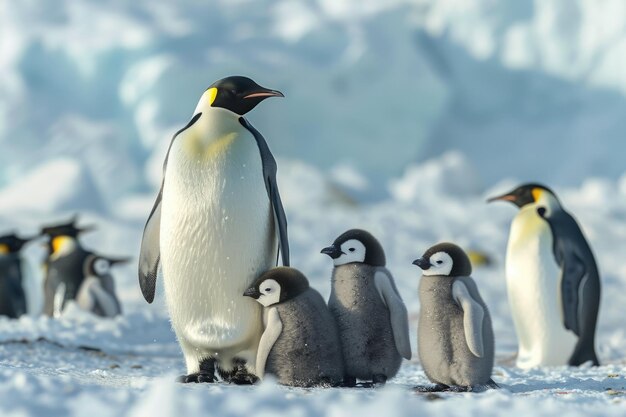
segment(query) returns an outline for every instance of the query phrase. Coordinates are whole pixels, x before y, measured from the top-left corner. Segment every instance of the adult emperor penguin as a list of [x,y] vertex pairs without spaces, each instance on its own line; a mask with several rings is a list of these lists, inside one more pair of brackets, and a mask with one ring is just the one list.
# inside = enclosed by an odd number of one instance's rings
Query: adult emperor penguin
[[86,258],[84,266],[84,272],[85,278],[78,291],[76,301],[79,307],[84,310],[89,311],[98,316],[105,317],[114,317],[122,313],[121,306],[116,294],[114,281],[110,271],[113,266],[129,262],[129,259],[112,258],[91,254]]
[[599,274],[592,251],[575,219],[564,209],[553,191],[543,185],[531,183],[522,185],[507,193],[490,199],[489,201],[509,201],[521,209],[512,222],[506,258],[506,275],[508,295],[519,343],[518,366],[524,368],[546,365],[570,365],[575,366],[588,362],[599,365],[594,346],[596,324],[600,299],[600,287]]
[[411,353],[407,311],[390,272],[385,267],[385,254],[378,240],[367,231],[358,229],[351,229],[339,236],[331,246],[325,248],[321,251],[332,258],[334,265],[331,292],[328,304],[330,310],[338,324],[344,357],[346,376],[344,382],[346,386],[354,386],[357,379],[370,380],[375,384],[384,384],[388,378],[395,376],[400,367],[402,358],[411,359]]
[[425,388],[419,387],[418,391],[463,391],[486,387],[497,387],[491,378],[494,361],[494,334],[488,309],[481,297],[474,281],[470,276],[472,271],[470,259],[460,247],[451,243],[440,243],[428,249],[421,258],[412,262],[424,271],[419,286],[420,310],[418,332],[418,351],[421,363],[427,376],[437,386]]
[[276,163],[264,138],[243,116],[268,97],[284,97],[280,92],[262,87],[247,77],[232,76],[216,81],[203,93],[189,123],[173,136],[165,161],[162,186],[144,230],[139,266],[139,281],[143,295],[148,302],[153,302],[158,268],[162,264],[166,300],[172,323],[186,361],[187,375],[180,378],[180,382],[214,382],[216,369],[225,381],[244,384],[256,382],[257,378],[253,374],[257,348],[263,330],[261,305],[242,294],[259,275],[277,264],[279,246],[283,265],[289,265],[289,250],[287,238],[287,224],[276,181]]
[[24,288],[24,261],[21,255],[21,251],[25,244],[33,239],[24,239],[19,237],[14,234],[8,234],[0,237],[0,316],[5,316],[11,318],[18,318],[27,313],[27,300]]
[[273,374],[282,385],[307,387],[323,385],[329,386],[341,384],[344,376],[342,354],[337,326],[323,298],[315,289],[311,288],[305,276],[295,268],[279,267],[270,270],[262,275],[244,292],[244,296],[252,297],[265,307],[266,326],[259,345],[256,363],[257,375],[262,378],[264,373]]
[[83,233],[93,230],[93,227],[85,227],[79,228],[76,224],[78,218],[74,217],[69,223],[54,225],[42,228],[41,234],[48,237],[48,255],[44,262],[45,277],[44,282],[44,314],[51,316],[59,316],[69,300],[75,300],[85,277],[84,272],[85,261],[91,253],[83,248],[79,241],[79,236]]

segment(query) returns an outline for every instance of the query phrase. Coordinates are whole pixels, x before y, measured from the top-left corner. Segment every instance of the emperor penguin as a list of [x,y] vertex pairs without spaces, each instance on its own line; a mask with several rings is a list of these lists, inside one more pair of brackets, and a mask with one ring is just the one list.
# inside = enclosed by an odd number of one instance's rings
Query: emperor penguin
[[226,381],[241,384],[253,383],[258,379],[253,375],[258,344],[263,330],[261,304],[241,295],[259,275],[277,264],[280,247],[283,265],[289,266],[289,252],[286,218],[276,182],[277,164],[264,138],[243,116],[268,97],[284,97],[281,92],[262,87],[248,77],[232,76],[216,81],[202,95],[188,124],[174,135],[165,159],[163,183],[144,230],[139,263],[139,281],[144,298],[150,303],[154,300],[157,271],[162,266],[165,294],[172,325],[185,358],[187,374],[178,380],[182,382],[216,382],[216,372]]
[[18,318],[27,313],[27,297],[25,291],[25,279],[24,275],[25,271],[25,261],[21,255],[21,250],[31,239],[23,239],[13,233],[0,236],[0,316],[5,316],[9,318]]
[[43,227],[40,234],[48,237],[47,247],[48,251],[47,257],[44,262],[44,314],[53,317],[58,317],[62,312],[67,302],[71,300],[75,300],[85,277],[84,272],[85,261],[91,253],[83,248],[79,241],[79,237],[84,233],[93,230],[93,227],[78,227],[76,223],[78,218],[74,217],[70,222],[66,223]]
[[592,251],[575,219],[566,211],[553,191],[541,184],[524,184],[505,194],[489,199],[489,201],[509,201],[520,209],[511,226],[506,257],[506,277],[508,296],[519,344],[517,366],[523,368],[564,365],[577,366],[587,362],[599,365],[594,345],[596,325],[600,300],[600,283],[598,270]]
[[417,387],[421,391],[464,391],[487,387],[497,387],[491,378],[494,361],[494,335],[489,312],[471,275],[472,269],[470,259],[460,247],[451,243],[440,243],[428,249],[421,258],[412,262],[424,271],[419,284],[420,311],[418,330],[418,352],[421,363],[427,376],[437,386],[425,388]]
[[336,386],[342,382],[344,374],[342,354],[337,326],[323,298],[315,289],[311,288],[305,276],[295,268],[279,267],[270,270],[262,275],[244,292],[244,296],[252,297],[265,307],[265,329],[260,341],[256,363],[256,374],[262,379],[265,373],[274,375],[280,384],[300,387],[323,386]]
[[411,359],[411,351],[407,310],[397,289],[392,275],[385,267],[386,261],[383,248],[376,238],[367,231],[359,229],[351,229],[339,236],[332,245],[320,251],[333,259],[334,267],[331,280],[332,285],[328,306],[338,325],[344,359],[346,376],[343,383],[347,386],[354,386],[357,379],[370,381],[374,384],[383,384],[398,372],[403,358]]
[[84,274],[85,278],[78,291],[76,302],[81,309],[102,317],[114,317],[122,314],[121,305],[116,294],[114,281],[110,271],[113,266],[129,262],[129,259],[112,258],[91,254],[85,259],[84,270]]

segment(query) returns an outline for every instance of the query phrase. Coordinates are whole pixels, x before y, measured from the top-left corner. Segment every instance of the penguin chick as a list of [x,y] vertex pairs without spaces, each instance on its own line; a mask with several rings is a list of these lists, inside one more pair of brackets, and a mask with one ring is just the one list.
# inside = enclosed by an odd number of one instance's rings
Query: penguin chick
[[476,284],[470,276],[472,270],[469,258],[461,248],[451,243],[440,243],[427,250],[422,257],[412,262],[424,271],[419,286],[420,310],[418,332],[418,352],[421,363],[428,378],[437,385],[433,388],[417,389],[428,391],[457,390],[472,390],[482,386],[496,386],[491,377],[494,360],[494,336],[489,312],[478,291]]
[[333,258],[332,287],[328,305],[338,325],[342,346],[346,371],[345,386],[353,386],[357,379],[371,381],[375,384],[384,384],[388,378],[395,376],[399,369],[403,357],[410,360],[411,354],[407,311],[390,272],[385,267],[385,255],[382,247],[375,237],[366,231],[358,229],[351,229],[339,236],[331,246],[324,248],[321,252]]
[[519,344],[517,366],[524,368],[540,366],[577,366],[587,362],[597,366],[599,362],[595,350],[595,333],[600,301],[600,277],[592,250],[574,217],[566,211],[553,191],[541,184],[524,184],[505,194],[492,198],[487,201],[508,201],[518,207],[519,211],[512,222],[506,256],[506,276],[508,296]]
[[21,256],[21,251],[24,245],[33,239],[24,239],[20,238],[14,234],[9,234],[0,237],[0,316],[5,316],[11,318],[18,318],[27,313],[27,304],[26,295],[24,289],[24,276],[23,260]]
[[79,289],[76,300],[79,307],[96,315],[103,317],[113,317],[122,314],[121,305],[117,297],[115,290],[115,285],[110,271],[113,266],[129,262],[129,259],[119,259],[109,258],[92,254],[87,257],[85,261],[84,270],[85,279]]
[[279,267],[270,270],[262,275],[244,292],[244,296],[252,297],[265,307],[265,329],[261,338],[256,359],[256,373],[262,379],[265,373],[276,375],[279,383],[284,385],[304,387],[323,385],[336,385],[340,383],[344,375],[342,356],[337,327],[322,297],[315,289],[311,288],[305,276],[295,268]]

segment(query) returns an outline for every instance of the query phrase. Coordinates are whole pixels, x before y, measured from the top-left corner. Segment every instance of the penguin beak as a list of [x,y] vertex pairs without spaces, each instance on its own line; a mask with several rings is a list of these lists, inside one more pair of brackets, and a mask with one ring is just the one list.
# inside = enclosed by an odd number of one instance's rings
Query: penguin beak
[[82,228],[77,228],[78,233],[84,233],[94,231],[98,228],[94,225],[89,225],[91,226],[80,227]]
[[255,91],[249,92],[247,92],[244,96],[243,94],[243,99],[257,98],[266,99],[264,98],[275,97],[284,97],[284,94],[280,91],[263,88],[260,89]]
[[490,203],[496,201],[508,201],[514,203],[516,202],[517,198],[515,195],[508,193],[502,195],[493,197],[487,199],[487,203]]
[[419,258],[413,261],[412,264],[417,266],[421,269],[424,270],[428,270],[431,266],[430,262],[422,257],[423,258]]
[[343,253],[341,250],[334,245],[321,249],[321,253],[329,256],[333,259],[336,259],[340,257]]
[[244,291],[243,296],[251,297],[252,298],[257,299],[259,298],[261,294],[260,293],[256,287],[250,287]]
[[116,265],[125,264],[131,261],[133,259],[129,258],[106,258],[108,262],[109,262],[111,266]]

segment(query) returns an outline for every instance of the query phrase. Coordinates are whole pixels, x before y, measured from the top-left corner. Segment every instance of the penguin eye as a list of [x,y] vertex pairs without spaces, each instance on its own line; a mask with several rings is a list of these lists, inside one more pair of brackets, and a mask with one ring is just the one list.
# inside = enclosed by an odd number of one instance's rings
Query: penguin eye
[[440,260],[439,260],[435,262],[438,264],[442,264],[444,262]]
[[351,252],[354,252],[355,250],[355,248],[349,248],[350,253]]
[[266,288],[264,291],[269,293],[271,290],[271,288]]

